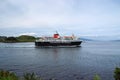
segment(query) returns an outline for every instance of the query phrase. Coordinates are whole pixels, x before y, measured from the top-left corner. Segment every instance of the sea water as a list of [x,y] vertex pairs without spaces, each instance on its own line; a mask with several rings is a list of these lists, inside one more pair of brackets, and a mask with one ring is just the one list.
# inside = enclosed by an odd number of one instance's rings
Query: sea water
[[0,43],[0,69],[2,69],[12,71],[16,73],[17,75],[22,76],[23,76],[24,73],[28,72],[32,73],[33,72],[37,74],[39,76],[46,80],[48,80],[52,78],[59,80],[93,80],[93,78],[97,73],[101,78],[101,80],[114,80],[113,74],[114,76],[114,70],[116,67],[120,67],[120,42],[104,41],[86,41],[81,44],[81,47],[71,48],[61,48],[57,47],[49,48],[36,48],[34,44],[35,43]]

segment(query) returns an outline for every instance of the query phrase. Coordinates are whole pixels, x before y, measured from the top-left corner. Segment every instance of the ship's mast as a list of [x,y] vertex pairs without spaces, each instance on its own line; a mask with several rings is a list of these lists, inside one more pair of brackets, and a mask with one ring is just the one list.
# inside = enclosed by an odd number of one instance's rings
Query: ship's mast
[[60,34],[57,32],[56,30],[56,34]]

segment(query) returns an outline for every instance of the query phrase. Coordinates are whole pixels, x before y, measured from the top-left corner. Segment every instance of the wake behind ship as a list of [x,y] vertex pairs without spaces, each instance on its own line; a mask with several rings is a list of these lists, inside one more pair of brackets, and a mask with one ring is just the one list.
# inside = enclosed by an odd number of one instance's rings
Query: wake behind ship
[[41,37],[37,40],[35,42],[35,46],[38,47],[79,47],[82,42],[83,41],[81,41],[73,35],[71,36],[61,36],[57,33],[55,34],[51,37]]

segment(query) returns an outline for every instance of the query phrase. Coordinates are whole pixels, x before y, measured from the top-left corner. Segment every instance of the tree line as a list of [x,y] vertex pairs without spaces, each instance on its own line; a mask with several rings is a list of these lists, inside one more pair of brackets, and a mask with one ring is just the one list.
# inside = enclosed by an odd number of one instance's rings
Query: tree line
[[33,36],[25,35],[20,35],[22,36],[14,37],[12,36],[8,37],[4,36],[0,36],[0,42],[8,42],[6,43],[13,42],[33,42],[37,39]]

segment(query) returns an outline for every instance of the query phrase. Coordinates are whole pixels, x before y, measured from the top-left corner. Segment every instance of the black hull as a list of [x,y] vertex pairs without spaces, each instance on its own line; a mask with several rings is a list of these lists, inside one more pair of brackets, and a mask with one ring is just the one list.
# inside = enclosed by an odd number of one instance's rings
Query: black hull
[[66,46],[64,47],[69,47],[74,46],[75,47],[79,47],[82,42],[83,41],[76,41],[72,42],[35,42],[35,46],[38,47],[60,47],[58,46],[63,47]]

